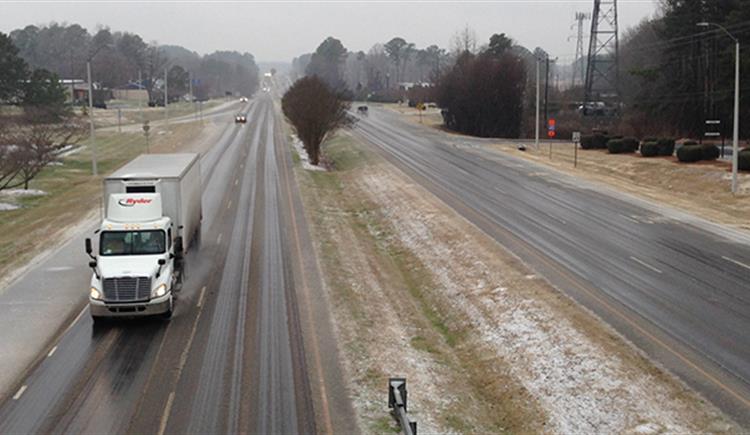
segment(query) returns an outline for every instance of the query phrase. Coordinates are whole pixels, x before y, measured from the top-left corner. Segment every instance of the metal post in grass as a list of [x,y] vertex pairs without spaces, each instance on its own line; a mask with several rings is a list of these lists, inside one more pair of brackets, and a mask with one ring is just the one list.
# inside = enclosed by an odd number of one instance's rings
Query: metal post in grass
[[713,26],[719,28],[735,42],[735,72],[734,105],[733,137],[732,174],[732,180],[731,189],[733,194],[736,194],[738,189],[738,165],[739,143],[739,116],[740,94],[740,41],[734,36],[724,27],[716,23],[704,22],[700,22],[695,25],[702,27],[709,27]]

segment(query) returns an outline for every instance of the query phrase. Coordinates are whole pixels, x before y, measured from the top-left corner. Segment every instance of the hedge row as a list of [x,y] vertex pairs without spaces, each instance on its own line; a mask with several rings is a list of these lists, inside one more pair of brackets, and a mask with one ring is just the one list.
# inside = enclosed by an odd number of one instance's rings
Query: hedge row
[[633,153],[638,150],[639,144],[638,140],[634,138],[624,138],[620,139],[611,139],[607,142],[607,146],[608,152],[612,154],[627,153]]
[[604,132],[598,132],[591,135],[585,135],[581,137],[581,142],[580,144],[582,149],[608,149],[607,143],[611,140],[622,139],[622,136],[611,136]]
[[685,162],[687,163],[705,160],[716,160],[720,154],[719,148],[715,145],[707,144],[699,145],[689,141],[677,150],[677,156],[680,162]]
[[674,154],[675,144],[675,140],[668,138],[645,138],[642,143],[641,148],[641,154],[643,157],[666,156],[670,156]]
[[750,171],[750,148],[745,148],[738,153],[738,166],[739,170]]

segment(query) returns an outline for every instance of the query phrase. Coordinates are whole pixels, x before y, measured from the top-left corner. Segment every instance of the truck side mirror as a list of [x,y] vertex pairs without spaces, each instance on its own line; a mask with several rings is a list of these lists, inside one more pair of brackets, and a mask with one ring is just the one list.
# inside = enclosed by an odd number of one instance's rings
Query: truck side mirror
[[93,269],[94,267],[95,269],[97,265],[97,261],[90,261],[88,265],[89,265],[89,267]]
[[85,241],[85,249],[87,254],[89,255],[93,252],[91,240],[90,238],[86,238]]
[[166,264],[166,260],[162,258],[160,260],[159,258],[157,262],[160,266],[164,266]]

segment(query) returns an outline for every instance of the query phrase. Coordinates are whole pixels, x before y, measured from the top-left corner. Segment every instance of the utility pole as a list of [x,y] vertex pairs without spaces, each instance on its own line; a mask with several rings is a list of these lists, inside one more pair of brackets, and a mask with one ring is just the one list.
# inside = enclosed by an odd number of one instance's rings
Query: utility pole
[[142,123],[145,120],[144,115],[143,109],[142,94],[143,89],[142,80],[142,74],[141,70],[139,70],[138,75],[138,84],[139,94],[138,98],[139,106],[139,110]]
[[197,113],[195,104],[193,96],[193,84],[192,73],[188,71],[189,85],[189,95],[190,103],[193,107],[194,111],[194,116],[197,120]]
[[548,104],[549,82],[549,73],[550,61],[549,54],[546,55],[545,76],[545,80],[544,103],[544,123],[546,127],[548,120]]
[[535,145],[538,151],[539,147],[539,138],[540,104],[540,58],[537,52],[536,56],[536,84],[535,125]]
[[164,96],[165,118],[165,124],[167,125],[169,124],[168,107],[168,71],[166,67],[165,66],[164,73]]
[[93,90],[91,68],[91,59],[88,59],[86,65],[87,69],[88,89],[89,110],[90,132],[90,144],[92,152],[92,172],[94,176],[98,176],[97,157],[97,152],[94,121],[93,116]]

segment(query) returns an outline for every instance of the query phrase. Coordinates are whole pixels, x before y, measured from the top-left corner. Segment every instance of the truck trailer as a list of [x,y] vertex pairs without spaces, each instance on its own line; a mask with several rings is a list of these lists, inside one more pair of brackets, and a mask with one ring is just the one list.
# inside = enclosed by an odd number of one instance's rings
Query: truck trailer
[[102,221],[98,231],[98,248],[95,252],[91,238],[86,239],[86,252],[91,258],[89,265],[93,270],[89,295],[91,316],[96,321],[104,317],[159,315],[170,318],[174,307],[174,292],[184,276],[184,257],[188,249],[199,240],[202,221],[200,160],[198,154],[146,154],[138,157],[117,170],[103,181]]

